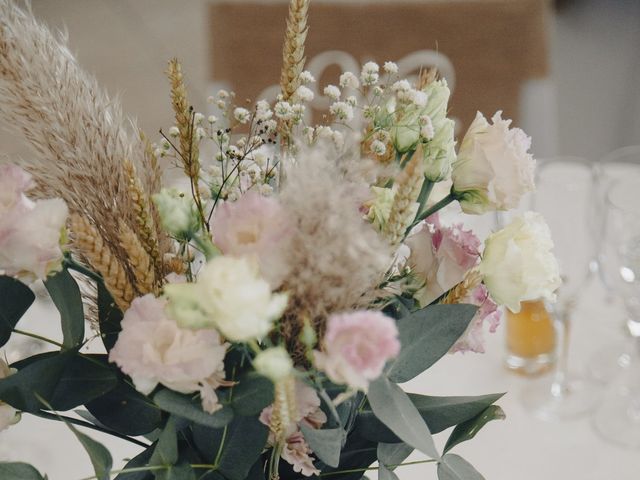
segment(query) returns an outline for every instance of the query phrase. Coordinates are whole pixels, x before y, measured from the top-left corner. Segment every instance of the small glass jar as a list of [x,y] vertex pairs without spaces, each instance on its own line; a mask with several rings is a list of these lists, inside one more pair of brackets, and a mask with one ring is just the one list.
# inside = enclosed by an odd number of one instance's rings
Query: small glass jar
[[506,337],[507,349],[506,364],[507,368],[518,373],[531,376],[540,374],[549,371],[556,362],[556,331],[552,314],[542,300],[521,302],[521,312],[516,313],[506,310]]

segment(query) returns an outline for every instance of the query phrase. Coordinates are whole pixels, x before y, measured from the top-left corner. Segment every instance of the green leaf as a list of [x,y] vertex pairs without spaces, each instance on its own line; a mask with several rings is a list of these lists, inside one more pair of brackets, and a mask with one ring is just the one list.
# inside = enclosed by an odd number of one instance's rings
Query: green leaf
[[84,339],[85,324],[84,313],[81,294],[77,283],[67,269],[64,269],[45,280],[44,283],[56,307],[60,314],[63,334],[63,343],[66,347],[70,348],[80,344]]
[[416,407],[405,392],[401,388],[383,376],[370,384],[367,396],[373,412],[378,419],[383,423],[404,442],[432,458],[440,458],[435,446],[430,430]]
[[274,395],[274,389],[273,382],[265,377],[254,373],[250,373],[241,377],[233,388],[231,406],[236,414],[243,416],[251,416],[260,413],[264,408],[273,403]]
[[397,383],[403,383],[412,379],[426,370],[443,357],[463,334],[477,311],[477,307],[471,305],[457,304],[455,305],[433,305],[420,310],[400,319],[397,323],[401,345],[401,351],[397,358],[388,369],[388,378]]
[[167,389],[163,389],[154,396],[154,401],[162,410],[197,423],[203,425],[213,428],[221,428],[230,423],[233,418],[233,411],[230,407],[226,406],[212,414],[203,411],[200,401],[193,398],[193,395],[185,395]]
[[156,479],[161,480],[196,480],[196,475],[193,469],[190,464],[186,463],[180,463],[180,464],[173,466],[165,471],[160,471],[156,472]]
[[35,295],[28,286],[19,281],[7,276],[0,276],[0,347],[6,344],[10,338],[12,332],[18,322],[35,300]]
[[[493,394],[480,396],[458,397],[438,397],[413,394],[407,394],[427,424],[431,432],[435,434],[473,418],[499,399],[504,394]],[[358,417],[354,428],[365,438],[375,442],[396,443],[401,440],[376,417],[369,407],[365,407]]]
[[14,374],[10,376],[0,380],[0,399],[17,409],[26,412],[33,413],[39,411],[42,407],[42,402],[38,399],[38,395],[48,402],[52,400],[65,369],[75,354],[72,350],[52,355],[45,356],[31,363]]
[[259,421],[257,417],[248,417],[242,416],[236,418],[228,427],[226,432],[222,454],[220,458],[219,467],[220,472],[229,480],[245,480],[249,472],[256,461],[259,457],[266,444],[268,435],[268,428]]
[[[154,449],[154,446],[146,449],[128,462],[123,468],[124,470],[134,468],[145,467],[148,465]],[[152,480],[154,477],[151,471],[141,471],[139,472],[121,473],[116,476],[114,480]]]
[[120,324],[123,317],[123,313],[117,306],[111,295],[102,282],[97,282],[97,301],[99,325],[103,343],[107,351],[110,351],[116,343],[118,335],[121,330]]
[[413,451],[413,447],[407,445],[403,443],[396,443],[392,444],[386,443],[379,443],[377,449],[377,455],[379,466],[378,476],[379,480],[399,480],[397,476],[393,471],[397,465],[401,464]]
[[121,381],[114,389],[86,404],[87,410],[107,427],[123,434],[135,436],[149,433],[160,427],[162,422],[162,411],[147,397],[137,391],[126,382]]
[[343,428],[325,429],[317,429],[301,424],[300,427],[306,441],[317,457],[326,464],[332,467],[336,467],[339,465],[340,455],[345,434]]
[[170,417],[165,426],[159,438],[149,462],[149,466],[166,466],[167,470],[157,470],[153,472],[157,480],[166,480],[170,479],[170,472],[178,460],[178,444],[174,418]]
[[0,462],[0,478],[3,480],[44,480],[41,474],[32,466],[26,463],[12,462]]
[[491,405],[481,413],[475,417],[456,426],[449,438],[444,448],[445,453],[455,446],[463,442],[471,439],[489,422],[493,420],[503,420],[507,417],[501,407],[496,405]]
[[71,424],[65,421],[64,422],[67,426],[75,435],[89,456],[94,469],[95,474],[98,480],[110,480],[110,474],[113,462],[109,451],[100,443],[94,440],[90,437],[81,432]]
[[438,465],[437,470],[438,480],[484,480],[484,477],[468,462],[461,457],[455,454],[445,454],[442,458]]

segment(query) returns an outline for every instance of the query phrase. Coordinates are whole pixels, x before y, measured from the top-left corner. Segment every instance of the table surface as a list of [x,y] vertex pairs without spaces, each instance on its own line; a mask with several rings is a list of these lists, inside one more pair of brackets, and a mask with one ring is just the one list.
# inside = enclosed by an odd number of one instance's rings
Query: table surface
[[[550,423],[537,419],[523,407],[521,400],[522,392],[533,380],[515,375],[504,368],[504,330],[502,326],[497,333],[487,336],[486,354],[462,354],[448,355],[422,375],[405,385],[406,390],[429,395],[473,395],[497,392],[507,392],[499,403],[507,414],[506,421],[489,423],[472,441],[456,447],[455,451],[465,457],[489,480],[604,480],[608,479],[629,480],[640,478],[640,452],[622,449],[602,440],[593,430],[589,416],[570,421]],[[19,424],[0,433],[0,459],[31,462],[52,480],[79,480],[92,475],[90,462],[71,432],[62,424],[25,415]],[[624,338],[622,332],[623,310],[608,295],[601,283],[597,279],[584,289],[575,312],[571,348],[571,364],[573,371],[582,372],[594,352]],[[54,336],[59,329],[51,305],[41,297],[21,322],[21,327]],[[93,431],[89,434],[109,447],[113,455],[115,469],[122,465],[122,460],[137,454],[138,448],[126,442]],[[428,464],[403,467],[397,471],[401,480],[436,479],[434,466]],[[447,436],[447,432],[436,436],[439,447],[443,445]],[[421,455],[415,454],[409,460],[419,460]],[[370,478],[375,478],[375,472],[371,472]]]

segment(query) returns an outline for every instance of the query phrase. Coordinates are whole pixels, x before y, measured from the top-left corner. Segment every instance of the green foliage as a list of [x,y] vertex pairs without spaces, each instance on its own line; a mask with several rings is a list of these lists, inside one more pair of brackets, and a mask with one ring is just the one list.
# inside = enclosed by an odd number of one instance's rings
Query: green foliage
[[0,462],[0,478],[3,480],[47,480],[34,467],[26,463],[12,462]]
[[503,410],[498,405],[491,405],[481,413],[471,419],[457,425],[451,434],[445,446],[444,451],[445,453],[455,446],[465,441],[467,441],[475,437],[478,432],[489,422],[493,420],[502,420],[506,418]]
[[212,414],[207,413],[202,410],[201,402],[192,395],[185,395],[168,389],[164,389],[156,393],[153,398],[155,403],[163,410],[172,414],[205,426],[212,428],[222,428],[229,424],[234,417],[232,408],[226,405]]
[[0,276],[0,347],[6,344],[10,338],[12,332],[18,322],[35,300],[35,295],[28,286],[19,281],[7,276]]
[[165,469],[154,471],[155,478],[158,480],[166,480],[170,478],[171,467],[175,465],[178,460],[178,442],[174,419],[170,417],[165,426],[157,442],[152,455],[149,461],[149,466],[162,466],[167,468]]
[[436,449],[431,433],[420,413],[406,393],[397,385],[383,375],[377,380],[371,383],[369,387],[368,397],[371,408],[376,417],[383,423],[404,442],[432,458],[439,458],[440,456]]
[[403,443],[387,444],[389,443],[379,443],[377,449],[377,455],[379,466],[378,476],[379,480],[399,480],[397,476],[393,471],[396,465],[400,464],[411,454],[414,449],[411,447]]
[[[124,467],[124,470],[143,467],[147,466],[153,453],[154,446],[153,446],[146,449],[128,462]],[[116,476],[114,480],[153,480],[154,476],[150,471],[141,471],[139,472],[121,473]]]
[[250,471],[259,457],[267,441],[268,433],[268,428],[259,421],[257,417],[236,417],[234,421],[228,426],[224,435],[224,441],[222,450],[217,464],[220,472],[229,480],[245,480]]
[[274,389],[273,382],[264,376],[254,373],[249,373],[239,377],[238,384],[233,387],[231,401],[231,406],[237,415],[248,416],[259,414],[262,410],[273,402],[274,394]]
[[439,462],[437,470],[438,480],[484,480],[484,478],[471,464],[461,457],[455,454],[445,454],[442,458],[441,462]]
[[445,355],[466,330],[478,308],[472,305],[456,304],[454,305],[433,305],[412,313],[400,319],[397,323],[401,345],[401,351],[397,358],[389,367],[387,373],[389,378],[396,383],[403,383],[412,379],[426,370]]
[[120,324],[124,315],[117,306],[111,295],[102,282],[97,282],[97,301],[99,325],[103,343],[109,352],[116,343],[118,335],[121,330]]
[[[433,435],[446,429],[471,419],[478,415],[500,398],[503,394],[493,394],[480,396],[458,397],[443,397],[427,396],[416,394],[408,394],[409,400],[413,403],[428,426]],[[355,430],[363,437],[373,442],[396,443],[401,441],[392,431],[376,418],[370,407],[365,407],[356,420]]]
[[327,465],[334,467],[339,466],[340,457],[340,453],[345,435],[343,428],[323,429],[315,429],[301,424],[301,430],[305,438],[311,449],[317,457]]
[[85,323],[83,306],[81,294],[77,283],[67,269],[64,269],[54,275],[46,279],[44,283],[56,307],[60,314],[63,337],[63,343],[65,347],[70,348],[77,346],[84,340],[84,333]]
[[75,435],[89,456],[94,469],[95,474],[98,480],[110,480],[110,474],[113,462],[109,451],[100,443],[94,440],[90,437],[81,432],[68,422],[64,422],[67,426]]
[[122,379],[115,388],[103,395],[87,403],[86,407],[88,411],[107,427],[125,435],[143,435],[153,431],[161,426],[162,420],[162,411],[147,397],[137,391]]

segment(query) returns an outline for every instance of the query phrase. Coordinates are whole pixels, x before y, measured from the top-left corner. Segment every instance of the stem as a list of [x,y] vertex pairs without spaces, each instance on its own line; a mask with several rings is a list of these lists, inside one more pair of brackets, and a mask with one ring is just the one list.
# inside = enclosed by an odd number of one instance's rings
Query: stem
[[562,308],[557,317],[556,324],[557,335],[559,336],[557,355],[557,363],[550,389],[552,397],[559,398],[565,396],[568,392],[568,362],[569,350],[570,328],[570,318],[574,303],[569,300]]
[[451,192],[449,194],[432,206],[424,211],[418,214],[416,218],[409,228],[408,231],[412,229],[417,224],[448,205],[453,202],[457,198]]
[[[319,477],[325,477],[332,476],[349,473],[356,473],[368,471],[373,470],[379,470],[380,467],[369,467],[365,468],[353,469],[336,471],[334,472],[320,473]],[[437,462],[437,460],[431,459],[427,459],[429,460],[424,460],[408,462],[395,465],[387,465],[386,467],[389,469],[393,469],[399,467],[420,464]]]
[[24,331],[17,329],[13,328],[13,332],[18,334],[36,339],[56,346],[62,349],[65,349],[64,345],[48,338],[34,333]]
[[425,206],[428,199],[435,184],[435,183],[429,180],[425,176],[417,201],[419,205],[416,215],[416,219],[420,215],[422,211]]
[[94,424],[63,415],[55,414],[43,411],[39,411],[32,414],[42,418],[65,422],[79,426],[85,427],[123,439],[142,447],[147,448],[151,445],[148,444],[133,438],[105,428],[94,425]]
[[[124,474],[140,472],[152,471],[167,470],[173,467],[173,465],[156,465],[158,466],[135,467],[127,468],[119,470],[114,470],[110,472],[109,471],[110,475]],[[191,468],[196,469],[207,469],[213,471],[217,469],[216,465],[200,464],[190,464]],[[99,478],[96,476],[89,476],[91,477],[86,477],[80,480],[95,480]]]

